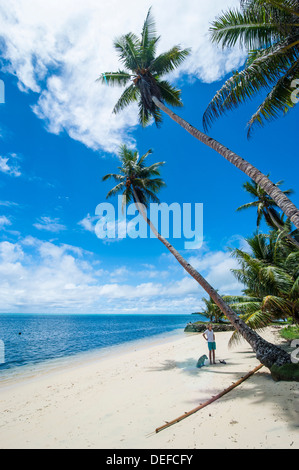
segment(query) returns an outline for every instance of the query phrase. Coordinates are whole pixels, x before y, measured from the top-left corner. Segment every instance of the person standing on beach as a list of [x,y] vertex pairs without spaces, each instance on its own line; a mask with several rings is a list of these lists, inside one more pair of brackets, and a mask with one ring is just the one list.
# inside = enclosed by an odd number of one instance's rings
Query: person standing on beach
[[210,325],[209,323],[208,328],[203,334],[204,339],[208,342],[209,356],[210,364],[216,364],[215,359],[215,353],[216,347],[215,336],[211,323]]

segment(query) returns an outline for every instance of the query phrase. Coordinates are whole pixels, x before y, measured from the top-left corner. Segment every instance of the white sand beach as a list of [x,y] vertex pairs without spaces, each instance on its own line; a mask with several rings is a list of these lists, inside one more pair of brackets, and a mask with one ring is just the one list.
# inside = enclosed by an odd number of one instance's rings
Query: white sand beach
[[[201,334],[181,334],[167,341],[158,340],[139,345],[135,343],[123,350],[121,355],[116,353],[46,373],[40,373],[31,379],[19,378],[12,383],[0,385],[0,408],[1,412],[0,443],[1,448],[84,448],[131,449],[264,448],[299,448],[299,382],[273,382],[268,370],[264,367],[253,376],[219,400],[180,422],[158,433],[154,432],[156,428],[192,409],[223,390],[259,364],[249,345],[243,341],[232,349],[228,349],[228,340],[231,333],[216,333],[217,349],[216,359],[224,359],[226,364],[208,365],[201,369],[195,368],[198,357],[207,352],[207,346]],[[277,330],[269,327],[262,336],[273,341],[279,342]]]

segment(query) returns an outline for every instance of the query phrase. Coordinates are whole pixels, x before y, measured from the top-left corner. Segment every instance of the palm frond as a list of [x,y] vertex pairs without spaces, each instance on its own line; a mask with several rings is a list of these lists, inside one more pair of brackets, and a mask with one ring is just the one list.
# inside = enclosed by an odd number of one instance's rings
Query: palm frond
[[[142,172],[142,169],[144,169],[144,163],[147,157],[153,153],[153,150],[151,149],[150,148],[147,152],[140,157],[139,156],[138,165],[140,168]],[[158,165],[159,165],[159,163],[156,163],[151,166]],[[151,167],[146,167],[149,168]]]
[[[292,65],[291,60],[282,54],[278,55],[271,54],[263,56],[260,54],[259,58],[255,60],[243,70],[240,72],[236,72],[229,78],[215,95],[204,112],[203,118],[203,122],[205,129],[209,128],[215,119],[226,113],[226,111],[230,111],[236,108],[241,104],[249,100],[253,99],[258,92],[263,89],[268,90],[280,79],[282,75],[286,73]],[[289,88],[289,97],[291,100],[291,94]]]
[[141,60],[143,68],[147,68],[154,59],[156,50],[156,46],[159,39],[159,37],[156,37],[156,33],[155,22],[151,12],[151,7],[148,11],[146,19],[144,23],[141,35]]
[[118,38],[114,41],[114,46],[117,51],[119,55],[120,60],[125,66],[128,70],[135,71],[139,68],[140,64],[141,53],[140,48],[140,40],[136,35],[132,33],[127,34],[122,36]]
[[143,195],[144,193],[144,196],[145,206],[148,207],[148,203],[153,202],[158,204],[160,203],[160,199],[157,196],[155,192],[150,190],[151,189],[145,189]]
[[107,199],[116,195],[122,192],[125,187],[125,183],[123,182],[120,183],[114,187],[109,191],[108,192],[106,196]]
[[[270,324],[273,318],[268,312],[264,312],[260,309],[259,309],[248,315],[241,315],[241,319],[252,329],[255,330],[260,331],[264,328]],[[229,340],[228,346],[230,348],[234,346],[240,342],[243,338],[240,333],[235,330]]]
[[299,64],[299,14],[298,1],[284,0],[241,0],[241,9],[230,9],[215,20],[211,28],[211,39],[224,47],[232,47],[238,44],[247,50],[248,56],[244,69],[236,72],[227,80],[208,105],[203,117],[204,128],[208,129],[216,119],[250,99],[254,97],[261,91],[265,91],[267,94],[258,108],[248,122],[248,138],[252,135],[253,129],[286,114],[294,107],[291,97],[291,81],[298,76]]
[[255,207],[259,204],[258,201],[254,201],[254,202],[244,204],[240,206],[236,209],[236,211],[240,211],[250,208]]
[[[152,120],[152,116],[146,106],[144,106],[143,102],[140,100],[138,104],[139,110],[139,115],[138,113],[139,119],[139,121],[142,127],[146,127]],[[162,119],[163,118],[161,118],[160,123]]]
[[160,167],[164,165],[166,163],[164,162],[157,162],[149,166],[143,168],[142,166],[139,174],[143,176],[141,177],[146,177],[146,178],[154,176],[159,176],[160,174]]
[[102,181],[107,181],[107,180],[112,178],[116,181],[123,181],[125,179],[123,175],[121,175],[112,173],[110,174],[105,175],[102,179]]
[[181,91],[172,86],[168,81],[164,80],[159,80],[158,83],[159,88],[161,92],[162,98],[166,103],[174,107],[182,107],[183,105],[182,101],[181,100]]
[[290,86],[293,79],[299,72],[299,63],[295,63],[290,67],[288,69],[281,78],[279,78],[255,113],[253,114],[248,123],[248,137],[251,137],[253,129],[255,125],[264,126],[268,122],[278,118],[281,114],[285,114],[296,105],[291,101]]
[[289,253],[286,258],[285,261],[284,265],[286,270],[290,273],[293,274],[294,277],[298,277],[299,275],[299,250],[296,250],[296,251]]
[[134,85],[130,85],[130,86],[126,88],[117,102],[113,109],[113,113],[117,114],[117,113],[121,111],[132,103],[138,101],[138,99],[140,95],[139,90]]
[[224,47],[234,47],[238,41],[242,48],[243,47],[250,49],[256,49],[272,43],[273,39],[278,36],[278,32],[277,25],[273,25],[265,10],[261,8],[257,11],[247,10],[243,12],[233,8],[224,13],[215,20],[210,28],[211,38],[212,42],[219,43]]
[[175,70],[179,66],[181,65],[186,58],[190,55],[191,51],[189,48],[183,49],[178,45],[176,45],[166,52],[161,54],[151,62],[149,68],[151,72],[160,76]]
[[262,306],[262,310],[268,312],[273,316],[271,317],[281,318],[285,318],[292,315],[293,306],[291,302],[286,299],[282,298],[281,296],[269,295],[263,299]]
[[108,72],[102,73],[98,79],[96,80],[100,82],[100,83],[105,84],[112,86],[125,86],[131,79],[131,75],[124,71],[120,71],[120,70],[117,72]]
[[297,275],[297,277],[294,282],[294,283],[290,292],[290,297],[297,302],[298,308],[299,311],[299,275]]

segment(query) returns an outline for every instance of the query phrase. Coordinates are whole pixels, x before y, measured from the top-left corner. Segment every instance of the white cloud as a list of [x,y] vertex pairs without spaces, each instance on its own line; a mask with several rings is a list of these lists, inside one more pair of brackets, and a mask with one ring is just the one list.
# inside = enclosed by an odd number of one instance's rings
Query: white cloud
[[59,222],[59,218],[53,218],[45,216],[42,216],[38,221],[32,225],[39,230],[43,230],[55,233],[65,230],[66,230],[66,226],[62,224]]
[[19,204],[12,201],[0,201],[0,206],[9,207],[18,207],[19,205]]
[[132,143],[133,139],[129,132],[137,125],[137,114],[135,106],[116,116],[112,114],[113,107],[121,92],[119,88],[109,88],[94,82],[102,71],[118,70],[119,66],[117,55],[113,48],[113,38],[131,31],[140,33],[147,10],[152,4],[158,32],[162,35],[158,53],[178,43],[185,47],[192,47],[192,53],[173,78],[187,73],[190,79],[197,78],[206,82],[217,80],[226,73],[235,68],[245,59],[239,50],[224,52],[210,43],[207,33],[211,21],[226,7],[239,5],[239,0],[213,0],[206,2],[195,0],[142,0],[138,3],[134,0],[106,2],[95,0],[76,2],[72,0],[53,0],[49,3],[38,0],[4,0],[0,8],[1,35],[5,42],[4,56],[8,61],[7,70],[17,76],[20,89],[25,91],[30,90],[37,93],[37,101],[33,108],[35,113],[46,122],[49,131],[55,133],[66,131],[73,138],[94,149],[101,149],[114,152],[121,142]]
[[17,263],[21,260],[23,259],[23,250],[19,243],[14,244],[10,242],[6,241],[0,243],[0,258],[3,263]]
[[240,293],[243,287],[236,279],[230,270],[238,268],[238,264],[236,259],[232,258],[229,252],[219,251],[214,252],[212,251],[207,251],[201,255],[190,257],[189,260],[190,264],[194,267],[201,273],[203,273],[208,282],[222,294],[236,294]]
[[[54,313],[58,312],[89,313],[123,313],[127,312],[152,313],[187,313],[200,310],[202,305],[201,298],[206,295],[196,282],[183,271],[175,271],[167,261],[161,268],[141,265],[143,269],[139,271],[137,266],[120,266],[99,268],[99,262],[93,254],[78,247],[47,242],[29,236],[15,243],[5,241],[0,243],[0,312],[45,312]],[[222,293],[235,293],[236,287],[228,270],[231,266],[228,255],[221,252],[207,253],[202,257],[194,257],[193,264],[203,268],[200,272]],[[151,272],[155,272],[155,276],[151,277]],[[221,291],[224,286],[226,291]]]
[[6,227],[4,226],[8,226],[11,225],[11,221],[5,216],[4,215],[0,216],[0,230],[4,229]]
[[87,231],[92,232],[94,233],[95,229],[95,225],[94,222],[99,219],[98,218],[97,216],[90,216],[90,214],[87,214],[87,216],[77,223]]
[[21,173],[19,165],[17,161],[19,157],[15,154],[11,154],[8,156],[0,156],[0,172],[1,172],[13,177],[17,177],[21,176]]
[[58,308],[66,309],[72,306],[79,307],[84,300],[88,305],[88,292],[82,288],[89,285],[93,279],[89,271],[77,256],[66,246],[59,246],[32,238],[14,244],[7,242],[0,243],[0,277],[3,288],[0,293],[1,311],[7,311],[11,310],[39,311],[40,307],[54,311]]

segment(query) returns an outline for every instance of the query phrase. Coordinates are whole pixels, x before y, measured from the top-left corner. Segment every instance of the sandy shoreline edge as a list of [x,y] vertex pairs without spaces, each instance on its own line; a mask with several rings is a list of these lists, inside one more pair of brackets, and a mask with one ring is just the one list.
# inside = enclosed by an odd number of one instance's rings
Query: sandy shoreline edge
[[111,359],[116,356],[118,357],[132,351],[140,351],[145,348],[148,348],[156,344],[162,345],[183,337],[183,330],[180,328],[175,330],[143,338],[132,340],[101,348],[97,348],[92,350],[80,352],[56,358],[42,360],[31,364],[23,365],[9,369],[3,369],[0,373],[0,390],[9,387],[15,387],[19,384],[23,384],[28,381],[39,380],[44,376],[48,376],[62,372],[89,364],[107,359]]
[[[227,365],[219,364],[197,369],[196,362],[199,356],[205,353],[207,348],[201,334],[183,333],[137,345],[133,344],[100,358],[82,362],[73,367],[60,368],[48,374],[39,374],[32,380],[19,380],[14,384],[0,386],[0,409],[1,413],[0,436],[1,448],[92,448],[115,449],[183,449],[218,448],[299,448],[299,384],[294,382],[274,382],[267,369],[263,368],[247,381],[218,401],[179,423],[157,434],[153,431],[165,422],[173,419],[215,395],[258,365],[257,359],[245,341],[230,350],[227,345],[231,332],[223,332],[216,335],[218,359],[226,359]],[[267,339],[278,342],[277,331],[268,327],[262,334]]]

